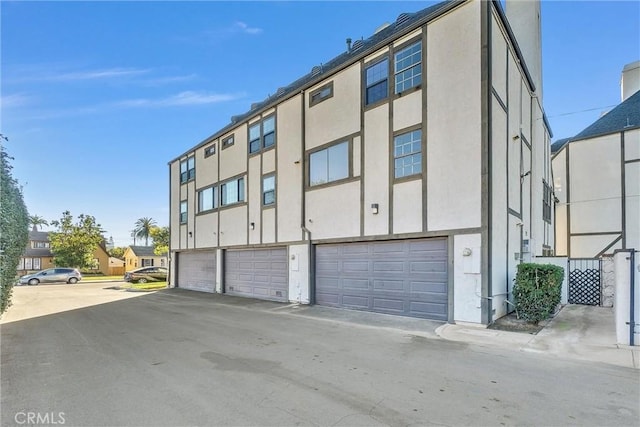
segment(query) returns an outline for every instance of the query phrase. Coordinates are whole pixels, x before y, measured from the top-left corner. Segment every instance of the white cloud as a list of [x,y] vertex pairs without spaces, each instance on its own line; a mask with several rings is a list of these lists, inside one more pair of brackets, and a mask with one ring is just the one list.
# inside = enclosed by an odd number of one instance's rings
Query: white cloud
[[227,94],[207,93],[191,91],[185,91],[168,97],[152,99],[148,98],[131,99],[119,102],[115,104],[116,106],[133,108],[138,107],[164,107],[187,106],[211,104],[236,100],[242,98],[243,94]]
[[100,80],[126,78],[150,73],[151,69],[123,68],[110,68],[106,69],[101,69],[77,71],[68,72],[62,71],[54,73],[48,72],[28,74],[22,74],[18,77],[8,79],[8,83],[31,82],[42,82],[79,81]]
[[4,108],[20,107],[25,106],[31,104],[34,97],[20,93],[19,93],[9,95],[0,97],[0,105]]
[[263,29],[255,27],[250,27],[245,23],[241,21],[237,21],[234,25],[234,28],[244,33],[254,35],[262,33]]

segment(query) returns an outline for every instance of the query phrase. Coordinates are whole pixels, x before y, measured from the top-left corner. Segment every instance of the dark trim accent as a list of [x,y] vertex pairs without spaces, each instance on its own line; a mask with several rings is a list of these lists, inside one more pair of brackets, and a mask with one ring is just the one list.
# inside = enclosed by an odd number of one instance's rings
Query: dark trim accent
[[[426,177],[425,168],[424,166],[426,162],[424,150],[424,134],[425,132],[423,124],[419,123],[393,132],[392,124],[393,126],[393,114],[390,114],[390,123],[391,135],[389,147],[390,167],[390,185],[396,184],[402,182],[409,181]],[[395,176],[395,138],[408,133],[416,131],[417,130],[421,130],[421,142],[420,146],[422,159],[421,164],[421,172],[416,174],[409,175],[397,178]]]
[[[394,104],[393,100],[390,96],[388,106],[388,119],[387,126],[388,124],[387,135],[388,141],[387,145],[388,149],[388,203],[388,215],[387,219],[388,225],[388,233],[393,234],[394,204],[394,183],[395,179],[394,162],[394,132],[393,128],[394,114]],[[390,67],[392,67],[392,61],[390,58]],[[392,58],[390,46],[389,53]],[[392,70],[390,70],[390,75],[392,75]]]
[[597,254],[596,257],[597,258],[601,257],[604,253],[612,247],[618,242],[623,239],[623,235],[620,235],[608,245]]
[[640,157],[639,159],[625,160],[624,163],[627,164],[640,162]]
[[625,249],[627,248],[626,241],[626,174],[625,151],[625,141],[624,132],[620,132],[620,142],[621,150],[620,148],[621,162],[620,168],[621,172],[621,208],[622,248]]
[[[422,174],[423,178],[422,183],[422,231],[425,232],[428,230],[428,172],[427,168],[428,142],[428,95],[427,86],[425,83],[422,87],[422,139],[421,143],[423,152],[422,159]],[[422,25],[422,38],[423,46],[422,50],[423,58],[422,65],[423,81],[427,80],[427,60],[428,56],[427,48],[428,44],[427,31],[427,24]],[[451,306],[449,307],[450,321],[453,321],[453,291],[450,291],[450,302]],[[453,268],[449,271],[453,272]]]
[[[320,188],[324,188],[349,182],[360,180],[361,176],[355,177],[353,173],[353,138],[360,135],[355,133],[318,146],[305,152],[304,156],[307,164],[304,173],[304,179],[303,184],[305,191],[312,191]],[[310,183],[310,156],[315,153],[325,150],[333,146],[341,144],[346,142],[348,145],[348,176],[345,178],[311,186]]]
[[376,241],[384,241],[410,239],[427,238],[439,238],[452,237],[458,235],[478,234],[482,232],[480,227],[475,228],[443,230],[427,232],[403,233],[383,235],[374,235],[358,237],[332,238],[311,240],[314,245],[324,244],[345,243],[365,242]]
[[360,236],[364,236],[365,232],[365,186],[365,140],[366,135],[365,130],[365,120],[364,99],[365,83],[363,78],[364,74],[364,58],[359,61],[361,78],[360,81],[361,85],[360,108],[360,176],[361,180],[360,191]]
[[570,144],[566,144],[565,172],[565,180],[566,202],[565,200],[566,208],[566,237],[565,235],[566,243],[566,254],[569,258],[571,255],[571,214],[570,181]]
[[[524,144],[528,147],[531,152],[532,150],[533,152],[531,143],[527,140],[526,136],[521,132],[520,134],[520,138]],[[531,132],[531,127],[533,126],[532,113],[533,109],[531,104],[530,107],[530,115],[529,119],[530,123],[530,134]],[[530,98],[530,103],[532,103],[534,98]],[[522,93],[521,94],[521,103],[523,98]],[[521,113],[521,119],[522,117],[522,111]]]
[[[508,108],[501,98],[500,96],[493,86],[492,85],[491,92],[495,98],[498,102],[501,107],[507,115],[508,118]],[[508,75],[507,73],[506,83],[507,91],[508,89]],[[507,62],[507,70],[508,68],[508,60]],[[507,99],[508,97],[508,92],[507,94]],[[507,51],[508,53],[508,48]]]
[[349,183],[361,180],[361,177],[348,176],[350,177],[342,179],[312,186],[307,186],[306,189],[307,192],[331,187]]
[[[173,212],[172,205],[173,196],[172,179],[172,164],[168,164],[168,168],[169,196],[168,200],[169,210],[169,234],[168,255],[167,259],[168,263],[167,267],[169,270],[167,277],[167,286],[171,288],[171,285],[174,281],[172,277],[173,272],[172,269],[172,263],[171,261],[175,255],[175,250],[172,254],[172,239],[173,235],[172,230],[173,230],[172,223]],[[174,262],[174,265],[177,266],[177,258]],[[126,260],[125,262],[125,271],[126,269]],[[173,268],[178,271],[176,267]]]
[[[232,146],[235,144],[235,133],[231,133],[231,134],[221,140],[221,150],[223,150]],[[248,126],[247,128],[247,133],[248,131]],[[231,140],[230,144],[229,140]]]
[[[319,104],[322,102],[331,98],[334,96],[334,90],[333,79],[327,83],[314,90],[309,93],[309,108]],[[330,94],[325,97],[319,99],[314,101],[314,96],[319,94],[327,88],[330,89]]]
[[623,233],[623,231],[612,231],[608,232],[595,232],[575,233],[570,233],[571,238],[572,237],[591,236],[614,235],[618,235]]
[[[389,75],[392,77],[390,87],[391,101],[421,89],[425,85],[424,74],[426,55],[424,55],[424,50],[425,46],[423,36],[424,31],[421,27],[421,34],[417,35],[397,46],[392,45],[395,41],[390,42],[389,46],[390,52],[390,65],[392,73]],[[419,40],[422,43],[421,48],[421,83],[415,86],[413,86],[398,93],[395,92],[395,78],[396,74],[395,65],[395,55],[400,51],[418,42]]]
[[[301,240],[305,242],[305,233],[304,229],[306,226],[306,192],[305,188],[308,181],[308,162],[305,154],[306,150],[306,113],[305,92],[300,92],[301,100],[300,104],[301,112],[301,120],[300,124],[301,138],[301,143],[299,156],[300,160],[301,174],[300,191],[301,197],[300,224],[300,232]],[[276,171],[277,169],[277,163],[278,159],[276,157]],[[276,216],[276,225],[279,219]],[[275,241],[279,241],[278,235]]]
[[311,244],[311,239],[307,242],[309,249],[308,248],[309,264],[308,274],[309,288],[309,305],[316,305],[316,284],[315,275],[316,271],[315,258],[315,245]]
[[514,216],[519,219],[522,220],[522,214],[516,211],[511,208],[508,208],[507,211],[508,215],[510,215]]
[[[212,156],[216,154],[216,143],[213,143],[213,144],[209,146],[204,148],[204,158],[207,158]],[[209,154],[208,152],[209,150]]]
[[[361,73],[362,83],[363,81],[362,104],[365,111],[372,109],[389,102],[390,98],[390,92],[391,84],[390,80],[392,75],[391,47],[389,46],[382,46],[381,48],[387,47],[387,52],[381,54],[368,62],[364,63]],[[385,58],[388,62],[387,91],[387,96],[377,101],[367,105],[367,84],[366,75],[367,69],[385,60]]]
[[491,25],[492,15],[490,11],[490,2],[481,2],[481,10],[480,14],[481,26],[481,139],[481,254],[481,323],[486,324],[492,323],[492,302],[489,298],[492,294],[492,261],[491,252],[492,248],[491,241],[492,229],[491,224],[492,216],[491,212],[492,194],[491,187],[492,183],[491,174],[492,169],[491,153],[491,86]]

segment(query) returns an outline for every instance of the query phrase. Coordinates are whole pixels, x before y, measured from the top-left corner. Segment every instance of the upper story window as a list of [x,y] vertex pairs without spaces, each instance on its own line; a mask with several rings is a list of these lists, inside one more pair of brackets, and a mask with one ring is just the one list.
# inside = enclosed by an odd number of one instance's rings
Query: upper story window
[[399,178],[422,173],[421,131],[420,129],[398,135],[394,139],[394,162],[395,178]]
[[232,180],[228,181],[222,184],[220,188],[221,198],[221,205],[224,206],[242,202],[244,201],[244,178],[239,178]]
[[309,185],[314,186],[344,179],[349,177],[349,143],[345,141],[315,152],[310,155],[309,162]]
[[270,116],[257,123],[249,126],[249,153],[254,153],[258,152],[262,149],[265,149],[275,145],[276,141],[275,128],[275,116]]
[[49,242],[39,241],[32,241],[32,248],[50,248],[50,244]]
[[552,204],[552,187],[543,179],[543,220],[551,224]]
[[192,156],[187,159],[180,162],[180,182],[183,183],[195,178],[195,157]]
[[389,66],[387,57],[385,59],[374,64],[368,67],[365,72],[366,83],[365,104],[369,105],[388,97],[388,70]]
[[262,195],[262,200],[263,206],[269,206],[274,205],[276,200],[275,185],[275,175],[271,175],[263,178]]
[[395,92],[396,94],[421,84],[422,70],[421,72],[422,54],[421,40],[400,50],[394,55],[395,69]]
[[218,186],[212,186],[198,191],[198,212],[203,212],[208,211],[214,209],[218,207]]
[[187,207],[188,205],[186,200],[180,202],[180,224],[186,224],[187,222]]
[[222,149],[224,149],[234,145],[234,136],[233,134],[223,139],[222,142]]
[[332,97],[333,95],[333,82],[329,82],[331,83],[326,84],[310,93],[309,106],[311,107],[323,101]]
[[205,148],[204,153],[204,157],[206,158],[211,156],[215,154],[216,152],[216,144],[213,144]]

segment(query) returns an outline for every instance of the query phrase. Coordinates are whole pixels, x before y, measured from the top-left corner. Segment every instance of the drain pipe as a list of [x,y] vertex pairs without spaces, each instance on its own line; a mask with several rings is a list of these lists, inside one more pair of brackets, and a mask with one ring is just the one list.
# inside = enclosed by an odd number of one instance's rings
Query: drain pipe
[[630,346],[634,346],[635,324],[636,326],[635,319],[635,249],[632,249],[630,253],[630,307],[629,334],[629,338]]

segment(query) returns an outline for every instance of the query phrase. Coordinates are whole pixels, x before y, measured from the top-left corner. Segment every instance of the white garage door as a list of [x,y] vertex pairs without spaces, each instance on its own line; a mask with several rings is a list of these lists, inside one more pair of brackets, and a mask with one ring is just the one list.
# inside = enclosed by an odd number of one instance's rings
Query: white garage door
[[411,239],[407,240],[318,245],[316,249],[315,294],[317,305],[335,306],[391,314],[440,320],[447,320],[448,307],[447,270],[447,239]]
[[288,275],[287,248],[266,248],[264,249],[238,250],[227,250],[224,257],[225,273],[225,293],[233,295],[276,301],[288,301]]
[[177,287],[185,289],[207,292],[215,292],[216,270],[216,255],[215,251],[197,251],[192,252],[182,252],[178,253],[177,264],[178,275]]

